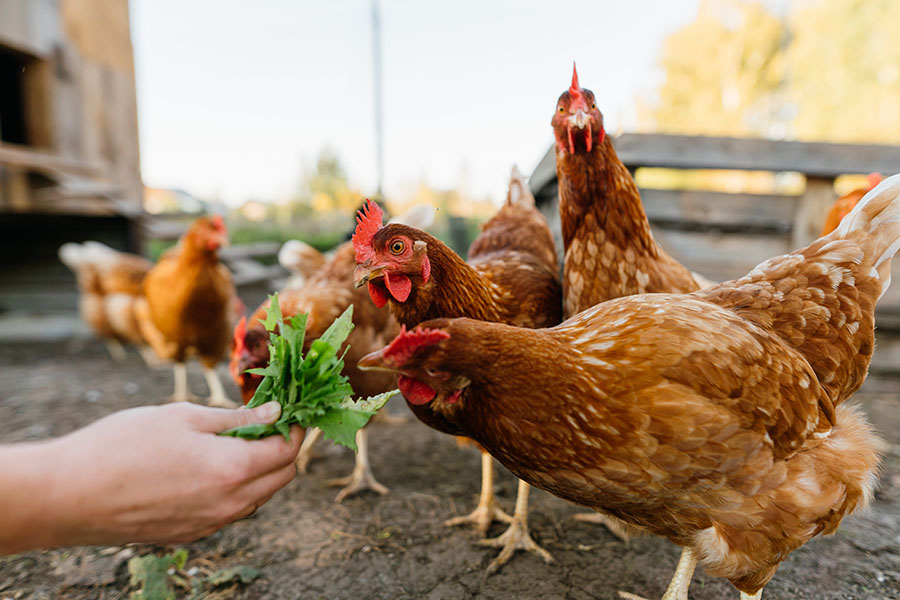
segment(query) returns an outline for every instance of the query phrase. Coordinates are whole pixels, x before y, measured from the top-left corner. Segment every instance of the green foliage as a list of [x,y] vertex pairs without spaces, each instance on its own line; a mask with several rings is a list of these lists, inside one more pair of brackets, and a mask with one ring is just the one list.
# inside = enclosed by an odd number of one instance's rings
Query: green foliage
[[179,548],[173,552],[162,556],[152,554],[131,558],[128,563],[128,569],[130,576],[130,585],[140,588],[129,595],[132,600],[176,600],[175,586],[188,591],[187,597],[191,600],[201,600],[209,589],[232,583],[250,584],[262,574],[258,569],[247,565],[237,565],[219,570],[206,577],[196,577],[183,572],[188,560],[188,551],[184,548]]
[[757,136],[809,140],[900,143],[900,38],[889,24],[900,22],[900,3],[893,0],[809,0],[791,5],[795,8],[784,16],[775,15],[764,3],[747,0],[704,0],[696,20],[670,36],[665,43],[661,61],[665,76],[652,116],[655,129],[662,132],[713,135]]
[[278,433],[288,438],[291,424],[322,429],[325,437],[356,451],[355,435],[395,392],[390,392],[363,400],[352,401],[353,391],[346,376],[342,374],[344,363],[341,348],[353,328],[352,305],[312,344],[304,357],[303,350],[307,315],[297,315],[287,320],[283,318],[276,294],[270,297],[270,305],[263,325],[270,334],[270,361],[266,368],[251,369],[246,372],[264,376],[248,406],[252,408],[276,400],[282,407],[282,414],[276,423],[269,425],[250,425],[227,430],[221,434],[248,439],[257,439]]

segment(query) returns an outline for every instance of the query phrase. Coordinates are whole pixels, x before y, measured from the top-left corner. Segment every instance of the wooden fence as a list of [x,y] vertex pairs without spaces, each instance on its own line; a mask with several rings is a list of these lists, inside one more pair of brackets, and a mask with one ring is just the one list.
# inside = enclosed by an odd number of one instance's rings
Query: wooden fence
[[[712,280],[721,281],[742,276],[762,261],[807,244],[818,236],[829,208],[835,199],[834,182],[839,175],[879,172],[886,176],[900,172],[900,147],[891,146],[788,142],[754,139],[717,138],[650,134],[623,134],[613,140],[620,159],[633,173],[644,166],[685,170],[716,169],[746,171],[793,172],[803,175],[806,181],[804,193],[796,196],[714,192],[686,189],[673,190],[641,189],[642,200],[657,241],[676,259]],[[879,302],[877,317],[880,345],[876,366],[900,371],[900,284],[900,261],[894,261],[892,278],[895,284]],[[530,184],[540,207],[558,233],[559,229],[555,159],[555,148],[551,147],[531,176]]]

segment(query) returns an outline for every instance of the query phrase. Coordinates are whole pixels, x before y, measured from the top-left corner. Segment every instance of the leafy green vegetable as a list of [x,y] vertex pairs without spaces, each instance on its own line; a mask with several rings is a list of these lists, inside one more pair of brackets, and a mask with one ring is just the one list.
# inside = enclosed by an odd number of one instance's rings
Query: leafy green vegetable
[[140,586],[139,591],[132,593],[131,597],[136,600],[175,600],[175,592],[169,581],[168,570],[173,567],[182,569],[187,559],[187,550],[180,549],[174,553],[159,557],[155,555],[150,555],[131,558],[128,563],[128,570],[131,576],[130,580],[131,586]]
[[355,435],[390,398],[395,391],[356,401],[352,400],[353,391],[346,376],[342,374],[344,363],[340,349],[354,327],[351,306],[316,340],[312,342],[306,356],[302,352],[305,336],[307,314],[297,315],[287,320],[283,318],[276,293],[271,297],[266,319],[260,321],[270,333],[269,353],[270,359],[267,367],[247,370],[246,372],[264,377],[247,407],[253,408],[274,400],[283,406],[281,415],[276,423],[269,425],[249,425],[227,430],[221,434],[248,439],[258,439],[279,433],[288,438],[291,424],[320,428],[326,437],[356,451]]
[[244,584],[250,584],[261,575],[261,571],[251,566],[243,565],[222,569],[209,576],[207,583],[212,586],[218,586],[237,581]]

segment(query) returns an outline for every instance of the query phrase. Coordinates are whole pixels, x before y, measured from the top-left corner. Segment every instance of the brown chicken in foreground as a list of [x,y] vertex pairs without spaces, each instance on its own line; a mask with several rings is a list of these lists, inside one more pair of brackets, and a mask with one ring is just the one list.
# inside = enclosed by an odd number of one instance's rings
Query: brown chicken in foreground
[[836,200],[827,214],[821,235],[827,235],[836,229],[844,217],[849,214],[856,205],[865,194],[879,184],[883,179],[882,175],[878,173],[871,173],[867,176],[868,184],[866,187],[855,189]]
[[568,317],[600,302],[630,294],[653,292],[690,292],[705,286],[706,280],[700,281],[686,268],[669,256],[654,240],[634,179],[619,158],[603,126],[603,119],[591,91],[579,87],[577,73],[574,69],[570,88],[560,95],[552,121],[556,143],[556,158],[561,222],[565,254],[563,282],[564,314]]
[[214,369],[215,365],[225,357],[230,343],[236,299],[236,292],[228,269],[219,262],[218,249],[227,242],[227,234],[222,217],[203,217],[194,222],[177,247],[165,253],[144,279],[144,300],[136,311],[143,336],[161,359],[174,361],[175,389],[171,400],[182,401],[193,399],[187,387],[186,359],[192,355],[198,356],[204,367],[204,372],[210,391],[209,404],[232,408],[238,406],[227,397]]
[[446,429],[474,437],[517,476],[560,497],[599,510],[667,538],[685,549],[665,599],[684,599],[697,561],[711,574],[727,578],[747,598],[760,598],[762,589],[788,554],[816,535],[834,533],[844,516],[871,500],[878,467],[880,442],[860,412],[844,403],[863,384],[874,347],[874,307],[890,283],[891,259],[900,247],[900,178],[897,174],[870,191],[835,231],[805,248],[764,262],[744,277],[689,294],[637,294],[599,304],[551,329],[531,330],[465,319],[435,319],[397,337],[389,346],[364,358],[359,366],[396,371],[443,420]]
[[[299,288],[289,288],[279,292],[279,305],[285,318],[304,313],[308,313],[303,352],[352,304],[354,328],[344,345],[350,344],[344,359],[344,371],[356,395],[366,397],[386,392],[396,387],[396,378],[390,373],[361,372],[356,364],[363,355],[382,346],[400,331],[389,310],[374,307],[364,291],[353,286],[353,276],[356,265],[352,243],[346,242],[340,246],[318,271]],[[261,376],[244,373],[247,369],[266,366],[269,361],[268,341],[270,337],[259,320],[266,318],[269,301],[265,301],[247,320],[242,319],[235,331],[230,367],[231,374],[241,391],[242,399],[245,404],[251,399],[261,380]],[[372,474],[368,456],[367,432],[364,427],[357,434],[358,451],[354,470],[349,477],[331,480],[330,484],[344,486],[335,499],[339,502],[347,496],[368,489],[385,495],[389,490],[377,481]],[[315,429],[304,440],[303,448],[297,460],[298,469],[304,473],[313,445],[322,432]]]
[[152,266],[151,262],[137,255],[121,252],[95,241],[89,241],[82,243],[65,243],[59,249],[59,259],[75,273],[79,289],[79,310],[82,318],[105,343],[112,358],[117,361],[125,358],[123,343],[135,345],[148,365],[158,362],[147,347],[134,316],[134,307],[143,293],[143,281]]
[[[439,317],[468,317],[526,327],[547,327],[561,320],[561,305],[556,256],[551,231],[538,210],[523,178],[514,167],[506,202],[499,212],[483,226],[483,230],[470,247],[468,264],[438,239],[420,230],[397,224],[382,225],[381,211],[375,203],[369,203],[367,212],[360,211],[359,224],[353,238],[356,253],[358,285],[367,285],[372,301],[378,306],[389,304],[393,314],[404,327],[412,327],[424,320]],[[520,480],[514,516],[510,519],[497,505],[493,493],[493,462],[482,448],[482,487],[478,505],[471,514],[446,521],[448,526],[472,522],[484,536],[492,521],[498,519],[512,523],[501,537],[481,541],[486,545],[502,547],[501,552],[488,568],[491,572],[508,561],[517,548],[539,553],[547,562],[553,558],[530,538],[527,526],[528,485]],[[428,406],[418,403],[415,389],[405,385],[410,381],[400,378],[399,386],[410,407],[419,418],[441,430],[439,419]]]

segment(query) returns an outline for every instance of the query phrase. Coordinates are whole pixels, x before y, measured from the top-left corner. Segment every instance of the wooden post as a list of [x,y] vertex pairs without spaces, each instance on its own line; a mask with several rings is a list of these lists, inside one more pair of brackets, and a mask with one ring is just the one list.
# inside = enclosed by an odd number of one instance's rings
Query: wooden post
[[807,176],[805,191],[797,203],[792,232],[792,247],[797,248],[804,247],[819,237],[828,211],[835,199],[834,187],[834,179],[830,177],[821,177]]

